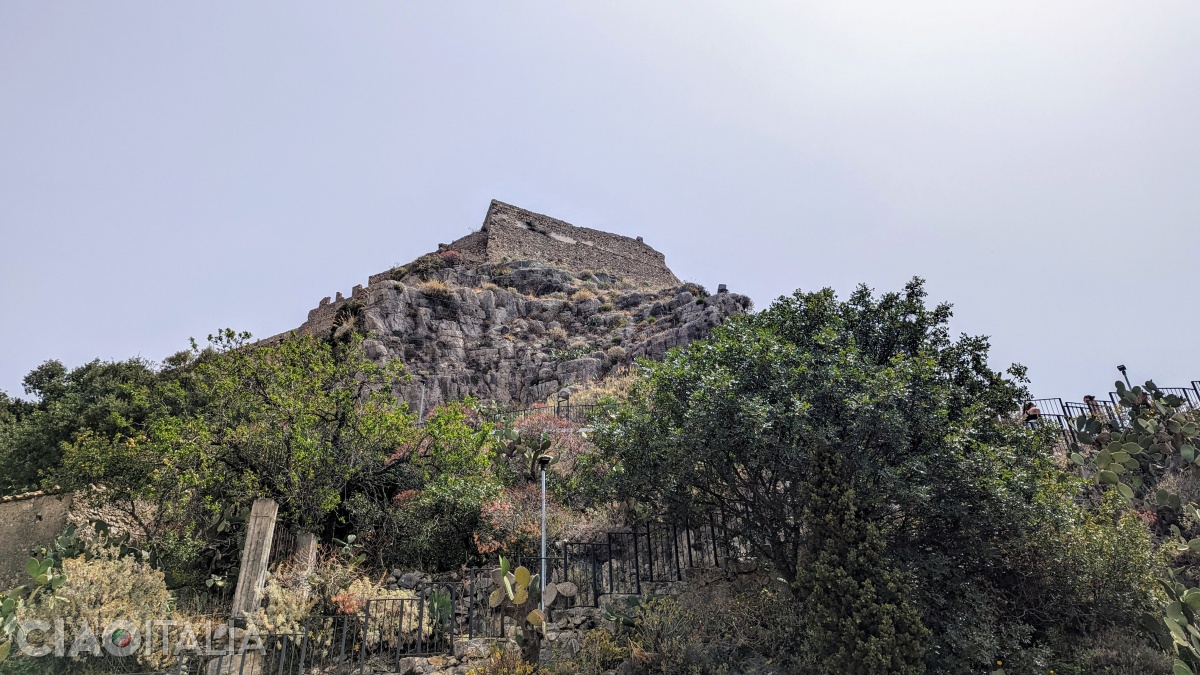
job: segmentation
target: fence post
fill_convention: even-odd
[[[648,581],[654,582],[653,543],[652,532],[650,523],[647,521],[647,533],[646,537],[647,545],[647,552],[649,576]]]
[[[360,666],[359,671],[360,675],[364,673],[365,668],[367,645],[368,642],[367,637],[370,625],[370,611],[372,600],[367,600],[364,604],[364,612],[362,637],[362,641],[360,649]],[[381,633],[380,645],[382,648],[383,642],[382,628]]]
[[[455,598],[455,586],[446,586],[446,595],[450,596],[450,645],[450,656],[454,656],[454,629],[458,627],[458,623],[455,619],[455,609],[458,605],[457,598]],[[461,588],[458,592],[462,592]]]
[[[632,529],[634,552],[634,572],[636,591],[639,596],[641,595],[640,563],[639,559],[638,542],[638,535],[636,527]]]
[[[672,533],[673,552],[676,565],[677,577],[677,581],[682,581],[682,572],[681,561],[678,548],[678,529],[673,523],[671,527]]]
[[[569,581],[569,554],[568,543],[565,539],[561,542],[563,551],[563,570],[562,581],[566,582]],[[564,600],[564,605],[567,603]],[[574,600],[570,601],[574,603]]]
[[[303,672],[310,632],[311,618],[305,618],[304,633],[297,672]]]
[[[590,552],[591,568],[591,583],[593,591],[593,607],[599,607],[599,599],[600,589],[597,577],[597,563],[595,551],[595,544],[593,543],[588,546]]]
[[[345,654],[346,639],[349,625],[352,615],[344,616],[341,624],[343,624],[341,638],[339,642],[338,671],[340,672],[346,663]]]
[[[684,522],[685,532],[685,543],[687,554],[687,565],[689,569],[694,568],[695,566],[692,553],[692,546],[690,534],[691,534],[690,521],[686,517]]]
[[[612,538],[612,533],[608,531],[607,536],[608,561],[609,573],[609,594],[612,595],[615,591],[615,575],[613,561]]]
[[[720,568],[719,553],[717,535],[715,524],[715,519],[711,513],[709,514],[710,526],[710,533],[712,537],[714,560],[714,567]]]
[[[278,505],[273,500],[261,498],[255,501],[252,507],[244,545],[236,590],[234,595],[232,613],[234,619],[244,619],[256,611],[261,598],[262,590],[265,584],[278,510]]]
[[[468,639],[474,639],[473,612],[475,601],[475,592],[474,587],[475,571],[468,571],[468,599],[467,603],[468,615],[468,624],[467,629]]]
[[[424,617],[425,601],[424,603],[425,588],[417,592],[418,612],[417,641],[418,646],[417,651],[418,654],[423,654],[423,637]]]

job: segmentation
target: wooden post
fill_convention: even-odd
[[[242,554],[238,582],[233,600],[232,617],[235,621],[239,619],[243,620],[257,611],[266,579],[278,509],[277,503],[269,499],[261,498],[254,502],[248,524],[245,543]]]
[[[315,533],[303,532],[296,536],[295,549],[292,555],[292,561],[302,580],[298,592],[307,597],[310,593],[311,589],[308,583],[308,579],[316,565],[318,547]]]
[[[293,559],[295,563],[302,571],[304,575],[310,574],[315,566],[316,562],[317,548],[317,539],[314,533],[303,532],[296,536],[296,544]]]

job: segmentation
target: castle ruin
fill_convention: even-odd
[[[576,272],[587,271],[608,273],[636,285],[657,290],[677,286],[681,282],[666,265],[664,255],[643,242],[641,236],[636,239],[575,225],[498,201],[492,200],[480,230],[440,248],[457,251],[476,262],[498,263],[508,260],[535,260]]]
[[[664,254],[644,243],[641,237],[633,238],[578,226],[493,199],[480,229],[449,244],[438,244],[438,253],[455,251],[469,264],[495,264],[513,261],[533,261],[579,273],[586,271],[611,275],[635,287],[656,290],[678,286],[681,282],[666,265]],[[333,297],[325,297],[310,311],[304,323],[294,331],[300,334],[326,334],[332,328],[339,310],[351,301],[367,302],[369,287],[393,278],[394,269],[369,276],[367,286],[355,285],[348,297],[339,292]],[[262,340],[271,344],[286,336],[286,332]]]

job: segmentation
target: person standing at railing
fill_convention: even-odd
[[[1041,412],[1037,405],[1031,401],[1027,401],[1022,408],[1022,420],[1024,423],[1032,425],[1040,419]]]

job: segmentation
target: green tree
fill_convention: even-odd
[[[362,536],[368,554],[382,567],[400,566],[430,570],[455,569],[467,562],[482,564],[474,536],[480,525],[482,505],[500,493],[504,483],[491,464],[492,427],[479,419],[472,399],[436,407],[429,415],[413,440],[401,449],[396,459],[404,459],[402,480],[382,492],[359,491],[347,504],[347,518]]]
[[[85,429],[106,436],[132,432],[152,414],[141,393],[155,381],[156,374],[151,364],[138,358],[125,361],[104,362],[96,360],[69,371],[60,361],[48,361],[30,372],[23,380],[25,392],[32,400],[10,399],[4,395],[4,413],[0,413],[0,462],[6,469],[0,473],[0,494],[9,494],[34,489],[43,485],[61,461],[64,444],[72,443]]]
[[[954,434],[968,428],[974,440],[1000,437],[998,416],[1012,409],[1023,392],[1019,384],[987,368],[985,339],[964,337],[951,342],[946,327],[950,307],[925,308],[923,282],[914,279],[903,291],[875,298],[863,287],[842,304],[829,289],[782,298],[762,313],[733,320],[714,330],[712,338],[672,352],[660,363],[644,363],[627,404],[610,423],[599,425],[597,440],[614,461],[623,494],[670,509],[718,510],[739,522],[742,537],[788,579],[794,579],[802,546],[805,472],[812,448],[828,446],[845,458],[864,516],[887,525],[888,532],[918,523],[904,507],[925,503],[934,476],[957,449]]]
[[[750,552],[770,562],[775,573],[794,583],[800,598],[821,600],[817,584],[838,583],[857,590],[842,603],[818,602],[827,615],[813,624],[828,632],[842,625],[847,657],[871,668],[871,639],[858,631],[879,630],[884,617],[905,632],[895,638],[901,658],[890,666],[902,671],[915,665],[909,657],[921,642],[919,624],[930,630],[924,664],[935,672],[974,672],[1004,661],[1035,668],[1071,648],[1071,636],[1087,635],[1088,621],[1125,621],[1145,604],[1154,561],[1144,554],[1146,541],[1089,514],[1080,500],[1088,484],[1062,472],[1053,462],[1051,433],[1030,431],[1012,417],[1026,395],[1023,367],[1013,365],[1006,375],[989,368],[987,338],[949,335],[949,305],[926,306],[924,284],[916,278],[900,292],[876,296],[863,287],[842,302],[829,290],[782,297],[760,314],[735,319],[714,330],[710,339],[670,352],[661,363],[643,362],[627,403],[597,427],[596,440],[613,468],[618,497],[635,501],[641,512],[723,516]],[[1100,546],[1067,544],[1110,534],[1130,567],[1121,571],[1128,593],[1103,584],[1073,586],[1061,573],[1072,569],[1093,580],[1105,569]],[[839,640],[830,632],[812,634],[818,644]],[[909,607],[919,612],[920,623],[910,621]],[[870,627],[849,629],[865,616]],[[834,466],[836,480],[822,478]],[[1095,611],[1107,602],[1109,614]],[[1061,602],[1047,607],[1046,596]]]
[[[801,549],[801,562],[794,585],[802,606],[801,621],[805,637],[802,658],[816,672],[862,675],[877,673],[923,673],[926,631],[918,612],[909,602],[905,577],[888,567],[885,560],[885,543],[875,524],[862,518],[844,458],[828,446],[816,446],[811,453],[806,484],[802,522],[805,537]]]
[[[416,435],[413,415],[392,396],[392,386],[403,374],[398,365],[377,366],[362,354],[360,336],[335,341],[309,336],[293,336],[272,345],[250,345],[248,335],[222,331],[205,347],[171,357],[147,385],[135,389],[133,398],[149,412],[140,421],[117,428],[87,427],[62,444],[62,460],[48,475],[64,488],[88,491],[93,497],[121,510],[137,525],[136,538],[156,556],[175,584],[192,584],[229,571],[239,546],[231,520],[255,498],[270,497],[280,504],[280,516],[289,527],[316,532],[327,541],[352,531],[345,505],[356,493],[385,494],[401,481],[407,461],[393,456]]]

